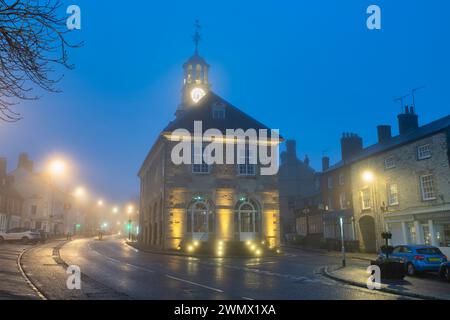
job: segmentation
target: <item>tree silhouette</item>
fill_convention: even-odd
[[[30,100],[39,99],[37,95],[32,94],[33,85],[50,92],[59,92],[55,85],[63,76],[55,76],[55,66],[60,65],[70,70],[74,66],[68,63],[67,48],[78,47],[82,44],[69,44],[65,37],[69,31],[66,25],[66,17],[61,15],[61,0],[0,0],[0,121],[15,122],[22,118],[20,114],[13,111],[11,107],[19,102],[17,100]]]

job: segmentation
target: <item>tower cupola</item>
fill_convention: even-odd
[[[197,104],[208,92],[210,89],[208,74],[210,66],[199,54],[199,44],[201,40],[200,29],[202,28],[197,20],[195,24],[196,30],[193,39],[195,46],[195,50],[194,55],[189,58],[183,65],[184,75],[182,95],[182,103],[180,107],[183,108]]]

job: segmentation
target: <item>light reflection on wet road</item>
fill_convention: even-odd
[[[83,273],[119,292],[125,294],[134,299],[398,299],[395,296],[344,285],[325,278],[317,272],[322,266],[340,263],[338,258],[295,250],[289,251],[283,257],[243,258],[192,258],[180,256],[154,254],[137,250],[127,245],[121,240],[112,238],[101,241],[85,239],[76,240],[66,244],[60,251],[61,256],[67,263],[79,265]]]

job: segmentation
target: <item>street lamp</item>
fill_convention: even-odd
[[[378,197],[376,181],[375,182],[376,177],[374,173],[373,172],[369,170],[365,170],[362,174],[362,178],[364,182],[370,184],[371,196],[372,199],[373,197],[373,209],[374,219],[378,221],[378,225],[381,225],[381,217],[378,210]],[[378,244],[378,237],[376,237],[375,242],[376,249],[378,249],[379,245]],[[383,210],[383,207],[379,209]]]
[[[79,199],[84,197],[86,194],[86,192],[84,188],[82,187],[78,187],[76,188],[74,193],[75,197],[79,198]]]
[[[344,267],[346,266],[346,262],[345,245],[344,234],[343,223],[343,219],[342,215],[339,219],[340,223],[341,238],[341,242],[342,260],[342,266]]]
[[[64,162],[63,161],[59,159],[54,159],[56,160],[51,161],[49,165],[49,169],[50,173],[54,176],[58,176],[62,175],[65,171],[66,170],[66,166]]]
[[[50,176],[50,177],[51,199],[49,221],[50,226],[55,232],[55,228],[53,225],[54,208],[55,196],[54,183],[53,179],[58,176],[62,176],[66,170],[66,166],[64,162],[59,159],[55,159],[50,162],[48,169]]]
[[[133,205],[129,205],[127,209],[127,212],[129,217],[128,224],[127,229],[128,227],[128,235],[129,241],[131,241],[132,235],[132,223],[131,214],[132,214],[134,209]]]
[[[365,170],[367,171],[364,171],[362,175],[363,181],[367,182],[368,183],[372,183],[374,181],[375,177],[372,171]]]

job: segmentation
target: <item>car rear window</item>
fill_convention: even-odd
[[[418,252],[416,253],[423,254],[438,255],[442,255],[442,252],[437,248],[422,248],[415,250]]]

